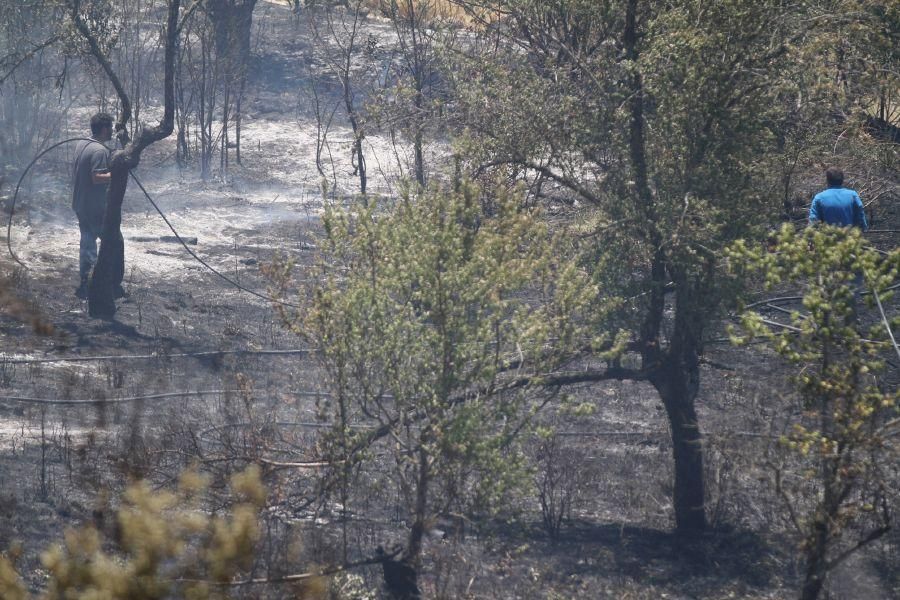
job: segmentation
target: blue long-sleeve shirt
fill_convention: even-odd
[[[862,202],[857,192],[851,189],[840,187],[831,187],[817,194],[814,198],[810,207],[809,220],[811,224],[821,221],[827,224],[842,226],[858,226],[865,232],[868,227]]]

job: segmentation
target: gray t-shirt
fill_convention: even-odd
[[[107,183],[95,184],[92,178],[93,173],[102,173],[108,170],[109,151],[100,141],[80,141],[76,148],[76,158],[73,171],[73,194],[72,207],[80,220],[98,230],[102,225],[106,204]]]

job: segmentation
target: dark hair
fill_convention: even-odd
[[[112,129],[113,120],[112,116],[107,113],[101,112],[92,116],[90,122],[91,131],[94,136],[100,134],[103,129],[108,127]]]
[[[844,174],[839,168],[835,167],[829,167],[825,173],[827,182],[829,187],[842,187],[844,179]]]

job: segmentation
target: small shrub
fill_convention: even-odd
[[[259,469],[253,466],[231,478],[231,490],[238,501],[225,516],[213,516],[201,509],[199,501],[207,487],[207,478],[192,469],[182,474],[177,491],[155,491],[147,482],[138,482],[127,490],[110,540],[104,540],[104,535],[93,526],[66,530],[62,541],[43,553],[42,562],[49,575],[47,590],[42,598],[101,598],[111,600],[151,600],[176,597],[198,600],[228,597],[227,588],[221,587],[252,565],[259,536],[257,513],[264,504],[266,493],[261,483]],[[32,598],[16,572],[15,565],[19,552],[15,550],[0,558],[0,597],[10,600],[25,600]],[[115,551],[106,551],[110,541]]]
[[[564,445],[558,435],[552,434],[539,441],[535,457],[537,469],[534,479],[540,504],[543,524],[548,535],[555,541],[559,538],[564,521],[571,516],[572,506],[578,502],[580,492],[584,486],[585,473],[583,456],[573,449]]]

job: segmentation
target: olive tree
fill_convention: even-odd
[[[717,3],[559,0],[501,0],[491,3],[466,3],[493,43],[473,44],[472,56],[453,70],[460,100],[456,108],[460,133],[460,153],[475,173],[504,172],[528,181],[536,198],[578,204],[590,244],[586,257],[602,289],[615,289],[630,300],[619,317],[632,332],[629,348],[641,366],[634,375],[654,386],[666,410],[673,443],[674,471],[673,503],[676,529],[693,532],[706,528],[702,435],[695,404],[700,388],[704,338],[730,289],[720,275],[721,251],[737,238],[758,235],[756,228],[773,197],[767,166],[776,159],[778,119],[785,109],[784,89],[792,44],[798,40],[799,7],[774,1],[738,0]]]

